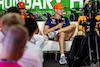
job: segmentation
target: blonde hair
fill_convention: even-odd
[[[4,34],[6,33],[8,28],[14,25],[21,24],[19,25],[24,25],[25,23],[25,21],[19,14],[15,13],[9,13],[5,14],[5,15],[1,17],[1,28]]]

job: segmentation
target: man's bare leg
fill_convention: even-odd
[[[66,33],[62,32],[60,33],[59,34],[59,42],[60,50],[60,54],[64,54],[64,46],[65,34]]]
[[[64,52],[64,46],[65,34],[64,32],[60,32],[59,35],[59,41],[60,53],[61,54],[60,57],[59,63],[62,64],[67,64],[67,63]]]
[[[68,26],[60,29],[56,31],[58,31],[58,33],[63,32],[70,32],[74,30],[75,30],[76,26],[76,24],[72,24]]]
[[[65,32],[65,40],[69,40],[73,35],[75,31],[75,29],[73,29],[73,30],[69,32]]]
[[[56,31],[48,33],[49,38],[54,38],[54,36],[55,36],[61,32],[64,32],[71,33],[71,32],[74,33],[76,26],[76,24],[72,24],[68,26],[60,29]],[[71,37],[72,34],[69,36]]]
[[[54,36],[54,41],[60,42],[59,41],[59,35],[55,35],[57,36]]]
[[[62,32],[60,33],[54,37],[54,41],[58,41],[59,43],[60,50],[60,54],[64,54],[64,44],[65,38],[65,34],[66,33]]]
[[[64,47],[65,43],[64,44],[65,38],[67,40],[71,38],[74,33],[75,29],[73,29],[73,30],[66,33],[67,32],[63,32],[57,33],[59,34],[55,36],[54,39],[54,40],[59,41],[60,52],[61,56],[60,54],[60,58],[59,62],[61,62],[61,58],[64,57],[65,57],[64,51]],[[65,63],[67,63],[66,59],[64,59],[65,61]],[[65,34],[66,34],[66,35],[65,36]]]
[[[78,30],[77,35],[81,35],[85,36],[85,33],[83,31],[79,31]]]

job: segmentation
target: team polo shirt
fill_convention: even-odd
[[[61,18],[60,19],[56,19],[53,15],[52,17],[48,18],[45,24],[46,25],[48,25],[50,29],[51,28],[55,26],[60,23],[64,23],[63,24],[62,28],[70,25],[68,18],[61,16]],[[58,30],[57,28],[56,30]]]
[[[28,16],[25,12],[24,18],[26,18]],[[30,16],[31,18],[35,18],[31,15]]]
[[[83,21],[87,21],[88,18],[89,20],[89,17],[85,16],[79,16],[78,21],[78,25],[81,25]],[[96,16],[95,19],[98,21],[100,21],[100,16]],[[82,29],[85,30],[85,28],[86,27],[82,26]],[[97,26],[97,25],[96,24],[96,26]]]

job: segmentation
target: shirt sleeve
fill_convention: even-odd
[[[50,26],[51,21],[50,18],[48,18],[45,24],[46,25]]]
[[[79,26],[81,22],[82,24],[81,17],[82,16],[79,16],[78,21],[78,26]]]
[[[30,14],[31,18],[35,18],[31,15]]]

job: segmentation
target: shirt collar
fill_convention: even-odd
[[[56,19],[58,19],[54,16],[53,14],[53,18]],[[62,15],[60,19],[64,18],[63,17]]]

